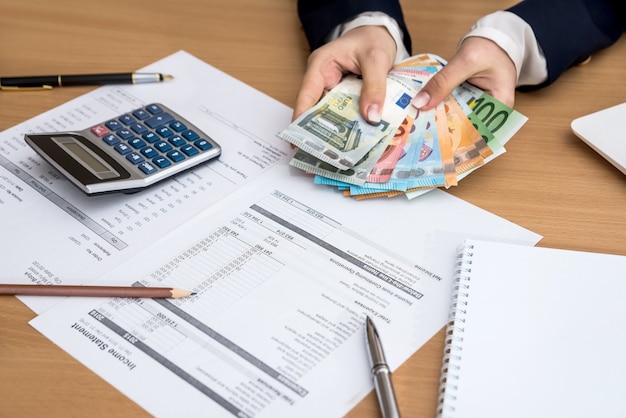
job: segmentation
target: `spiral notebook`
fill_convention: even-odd
[[[573,251],[469,240],[461,247],[458,254],[442,372],[438,417],[534,417],[626,417],[626,264],[626,256]]]

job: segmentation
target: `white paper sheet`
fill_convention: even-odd
[[[164,83],[102,87],[5,131],[0,134],[0,227],[3,232],[0,244],[1,281],[10,283],[81,284],[96,279],[196,214],[279,161],[288,161],[293,152],[285,141],[276,138],[276,134],[291,118],[291,109],[210,66],[187,53],[180,51],[143,69],[174,75],[175,79]],[[24,141],[24,133],[66,131],[86,128],[151,102],[161,102],[187,118],[220,143],[224,151],[218,159],[140,193],[96,196],[86,196],[35,153]],[[23,302],[39,313],[59,299],[22,297]]]
[[[116,88],[97,90],[64,107],[36,118],[38,129],[74,108],[83,109],[121,95],[145,102],[160,100],[191,119],[226,147],[220,160],[158,189],[131,196],[94,198],[83,196],[63,181],[54,181],[55,192],[97,221],[108,226],[108,232],[130,244],[117,252],[101,237],[36,192],[18,182],[12,174],[3,174],[5,184],[21,187],[22,201],[3,203],[3,213],[51,212],[49,221],[23,220],[20,233],[2,239],[2,256],[15,257],[17,279],[27,281],[28,272],[54,280],[92,279],[104,275],[97,283],[175,286],[197,291],[199,295],[179,300],[155,300],[70,298],[55,306],[27,301],[44,313],[32,321],[33,326],[155,416],[342,416],[372,389],[362,324],[366,314],[375,318],[391,367],[395,369],[446,324],[456,248],[467,237],[534,245],[540,236],[437,189],[417,199],[386,199],[361,201],[345,198],[331,188],[315,185],[309,176],[288,166],[290,146],[273,135],[288,123],[292,111],[181,51],[147,68],[201,84],[198,88],[162,91],[156,86],[130,92]],[[159,216],[122,235],[116,233],[160,208],[168,210],[164,220]],[[95,242],[112,254],[95,262],[83,253],[96,247]],[[0,144],[17,143],[15,129],[2,134]],[[15,165],[33,156],[25,149]],[[74,258],[77,265],[65,265]]]
[[[188,416],[311,417],[344,415],[372,389],[363,328],[365,314],[376,321],[391,367],[395,369],[444,326],[447,316],[457,234],[487,236],[534,245],[538,236],[445,194],[429,200],[389,204],[387,213],[381,205],[363,205],[313,185],[287,167],[277,165],[261,177],[211,207],[102,279],[128,277],[128,282],[148,286],[171,286],[198,291],[198,296],[172,301],[71,298],[32,320],[32,325],[155,416]],[[421,210],[431,214],[428,223],[419,222]],[[458,216],[458,209],[472,222],[469,228]],[[433,246],[427,252],[424,243]]]
[[[448,361],[440,390],[440,402],[437,417],[525,418],[586,417],[620,418],[626,416],[626,356],[626,328],[618,324],[624,314],[626,256],[540,247],[531,247],[472,240],[468,240],[459,251],[459,265],[457,304],[450,308],[450,323],[457,324],[446,329],[450,343],[443,347]]]

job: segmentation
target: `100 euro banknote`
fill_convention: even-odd
[[[498,146],[504,146],[508,141],[524,124],[528,119],[523,115],[493,97],[479,88],[467,83],[463,83],[454,90],[453,94],[458,100],[466,103],[471,108],[473,120],[479,120],[490,132],[494,140],[497,141]]]

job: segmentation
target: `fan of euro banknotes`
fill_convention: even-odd
[[[476,87],[467,83],[461,85],[435,109],[428,111],[419,111],[409,103],[422,86],[445,65],[445,60],[433,54],[419,54],[397,64],[388,73],[386,99],[381,122],[374,126],[359,115],[359,103],[362,81],[358,76],[347,76],[312,108],[293,121],[279,136],[299,148],[289,164],[314,175],[314,183],[336,187],[346,195],[360,199],[405,195],[412,198],[434,188],[457,186],[459,180],[504,152],[504,145],[522,127],[527,118]]]

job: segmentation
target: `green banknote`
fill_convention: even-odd
[[[499,101],[484,91],[468,83],[463,83],[454,90],[454,96],[468,105],[472,111],[472,116],[469,120],[479,120],[489,131],[500,146],[504,146],[508,141],[524,124],[528,118]]]

